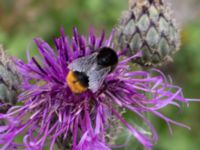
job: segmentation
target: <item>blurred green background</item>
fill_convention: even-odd
[[[25,59],[25,50],[30,49],[32,54],[37,54],[32,41],[33,37],[41,37],[51,43],[53,37],[59,36],[59,31],[62,25],[65,29],[66,32],[70,37],[72,33],[72,28],[76,26],[81,33],[87,34],[89,27],[93,26],[97,34],[101,32],[104,28],[108,35],[117,22],[120,15],[123,10],[127,9],[127,1],[123,0],[45,0],[0,0],[0,43],[3,44],[9,54],[20,58]],[[175,83],[182,87],[186,97],[192,98],[193,97],[200,98],[200,10],[195,12],[195,18],[194,16],[192,7],[185,9],[192,14],[193,19],[181,16],[185,20],[181,20],[183,24],[181,33],[182,45],[181,50],[175,55],[174,62],[162,68],[165,73],[171,75]],[[154,149],[157,150],[200,150],[200,104],[196,103],[191,103],[189,108],[183,107],[182,111],[176,109],[168,108],[164,110],[167,115],[174,119],[184,123],[192,127],[191,131],[179,127],[173,126],[174,134],[170,135],[164,122],[156,118],[152,118],[153,123],[157,128],[159,135],[159,140]],[[186,4],[191,0],[180,1],[176,0],[179,5]],[[175,9],[175,14],[183,14]],[[200,0],[196,0],[195,4],[200,4]],[[172,8],[177,8],[174,4]],[[129,115],[129,119],[131,119],[131,115]]]

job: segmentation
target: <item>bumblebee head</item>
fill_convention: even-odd
[[[98,65],[102,66],[103,67],[110,67],[108,66],[115,67],[117,65],[118,61],[118,57],[115,51],[112,49],[108,47],[105,47],[101,48],[97,56],[97,61]]]
[[[76,94],[80,94],[86,91],[87,91],[89,85],[89,81],[88,77],[85,73],[76,71],[69,71],[68,76],[67,74],[66,80],[68,84],[68,85],[72,92]]]

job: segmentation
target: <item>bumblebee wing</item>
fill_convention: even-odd
[[[68,66],[69,69],[73,71],[86,72],[93,66],[94,63],[95,65],[97,53],[93,53],[93,54],[83,57],[77,59],[73,61]]]
[[[104,81],[106,77],[109,73],[111,69],[110,67],[106,67],[108,68],[103,68],[99,70],[93,70],[93,69],[88,72],[87,74],[89,78],[89,89],[94,93],[98,90]]]

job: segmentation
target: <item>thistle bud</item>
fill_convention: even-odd
[[[17,97],[19,90],[18,86],[20,85],[20,76],[16,70],[15,65],[11,58],[6,55],[4,50],[3,49],[3,48],[0,44],[0,113],[4,113],[8,110],[11,105],[15,105],[17,101]]]
[[[140,64],[143,66],[155,65],[162,64],[167,61],[171,60],[171,56],[179,49],[179,32],[175,24],[175,22],[171,17],[169,8],[164,4],[162,0],[130,0],[129,6],[129,10],[125,11],[120,19],[116,34],[117,42],[117,46],[121,49],[127,48],[128,50],[127,56],[133,55],[139,51],[143,51],[143,57],[133,61]]]

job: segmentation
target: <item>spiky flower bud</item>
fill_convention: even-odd
[[[128,48],[128,55],[133,55],[142,49],[143,52],[143,57],[135,62],[145,66],[161,64],[164,62],[171,60],[171,56],[179,49],[179,33],[174,21],[171,16],[169,8],[164,4],[162,0],[130,0],[129,6],[130,6],[129,10],[123,13],[118,25],[116,37],[117,39],[117,43],[118,47],[123,48]]]
[[[19,90],[18,86],[20,85],[20,76],[16,70],[15,65],[12,60],[12,58],[8,57],[5,53],[2,46],[0,44],[0,113],[5,113],[11,105],[15,105],[16,103],[17,97]]]

